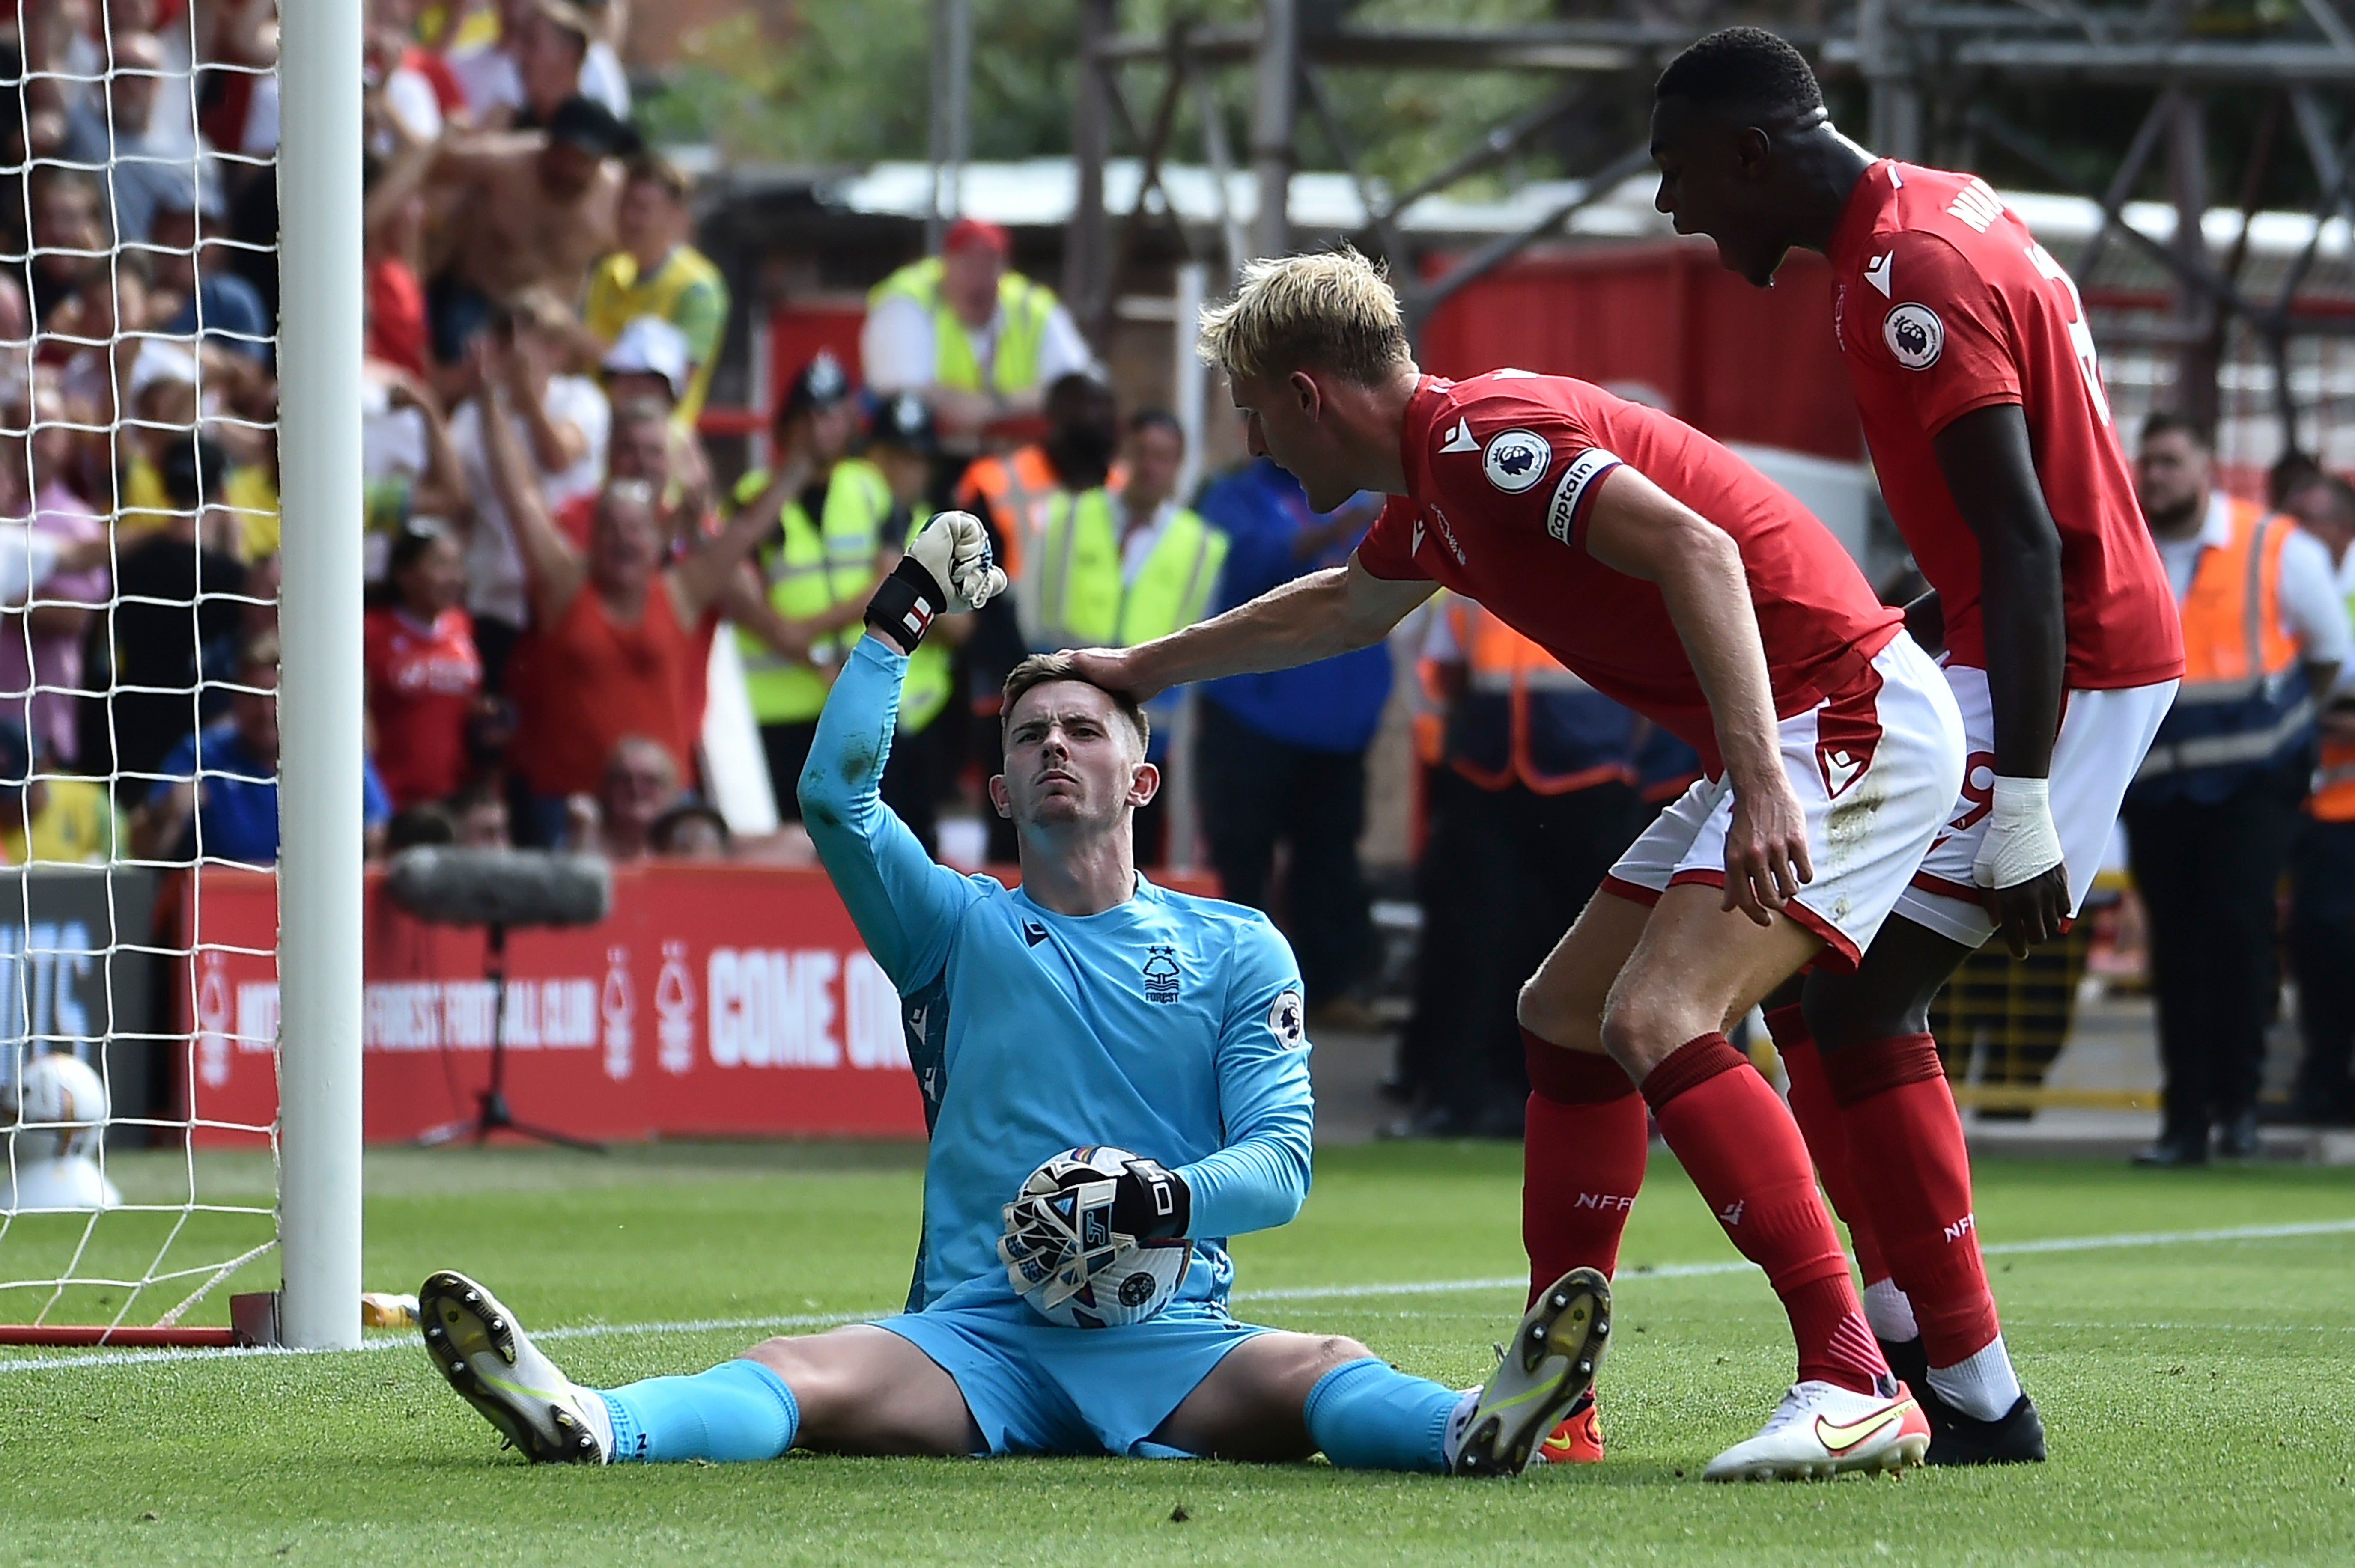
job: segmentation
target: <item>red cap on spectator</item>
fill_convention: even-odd
[[[943,242],[944,253],[970,247],[985,247],[995,250],[1002,257],[1010,255],[1010,236],[1002,226],[972,217],[960,217],[946,228]]]

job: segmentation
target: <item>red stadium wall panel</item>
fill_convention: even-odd
[[[1433,313],[1423,332],[1420,360],[1433,373],[1460,376],[1503,366],[1576,376],[1597,384],[1639,382],[1663,397],[1672,412],[1718,439],[1778,447],[1853,462],[1863,455],[1862,438],[1835,336],[1829,265],[1814,253],[1792,252],[1772,290],[1759,291],[1719,266],[1711,244],[1668,242],[1561,250],[1523,257],[1465,286]]]
[[[922,1136],[922,1105],[906,1058],[896,992],[865,949],[822,871],[676,864],[617,872],[613,916],[595,928],[515,930],[508,938],[507,1093],[516,1117],[580,1137],[618,1140],[693,1135]],[[371,1141],[404,1140],[474,1114],[474,1094],[487,1080],[493,1009],[480,931],[423,925],[392,907],[374,873],[367,894],[364,1134]],[[179,919],[201,910],[196,966],[175,965],[181,1026],[196,1034],[192,1083],[179,1088],[200,1118],[267,1125],[276,1107],[277,978],[272,959],[278,919],[273,880],[260,874],[211,869],[180,900]],[[199,1127],[199,1143],[242,1139]]]

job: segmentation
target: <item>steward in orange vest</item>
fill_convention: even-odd
[[[2299,646],[2281,622],[2279,588],[2283,551],[2296,529],[2290,518],[2267,514],[2251,502],[2233,500],[2230,542],[2201,552],[2180,608],[2187,668],[2178,695],[2128,794],[2137,803],[2171,798],[2219,802],[2255,775],[2291,765],[2315,747],[2317,705],[2301,662]]]

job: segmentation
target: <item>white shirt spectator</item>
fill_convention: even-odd
[[[521,627],[528,621],[528,602],[524,566],[508,516],[500,505],[491,479],[482,422],[482,400],[474,397],[460,407],[450,421],[450,436],[476,512],[467,557],[468,610]],[[550,419],[574,426],[585,438],[587,450],[579,461],[561,472],[538,474],[546,503],[551,512],[579,496],[595,493],[604,475],[611,419],[610,404],[597,384],[585,376],[552,376],[543,396]],[[517,439],[529,453],[529,432],[520,414],[510,413]]]
[[[934,382],[938,350],[932,316],[919,302],[903,295],[892,295],[876,305],[867,315],[861,333],[862,376],[868,388],[879,394],[922,389]],[[1059,301],[1047,320],[1041,345],[1038,386],[1044,389],[1067,374],[1093,371],[1095,360],[1067,308]],[[994,361],[996,343],[1003,317],[1002,307],[982,330],[968,329],[977,363],[986,371]]]
[[[448,56],[448,63],[465,95],[469,110],[478,120],[496,109],[518,110],[524,103],[523,86],[513,58],[496,42],[461,49]],[[632,100],[626,74],[612,46],[602,40],[591,40],[581,65],[579,92],[598,101],[625,122],[632,112]]]
[[[193,148],[198,140],[195,97],[192,88],[192,41],[186,11],[155,34],[162,58],[157,76],[155,101],[147,132],[158,147]],[[107,44],[77,28],[67,42],[63,72],[82,80],[65,82],[69,115],[86,109],[96,111],[103,126],[106,90],[103,79],[109,66]]]
[[[2339,587],[2339,570],[2320,541],[2303,529],[2294,529],[2283,548],[2277,588],[2277,609],[2283,629],[2299,646],[2301,662],[2347,664],[2355,646],[2355,628],[2351,628],[2344,590]],[[2182,539],[2154,539],[2179,604],[2188,593],[2200,554],[2208,548],[2224,548],[2232,540],[2231,498],[2213,491],[2199,534]]]

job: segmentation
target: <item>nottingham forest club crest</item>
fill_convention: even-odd
[[[1144,993],[1147,1001],[1158,1003],[1173,1003],[1178,1001],[1181,974],[1174,946],[1155,945],[1150,947],[1142,969]]]

